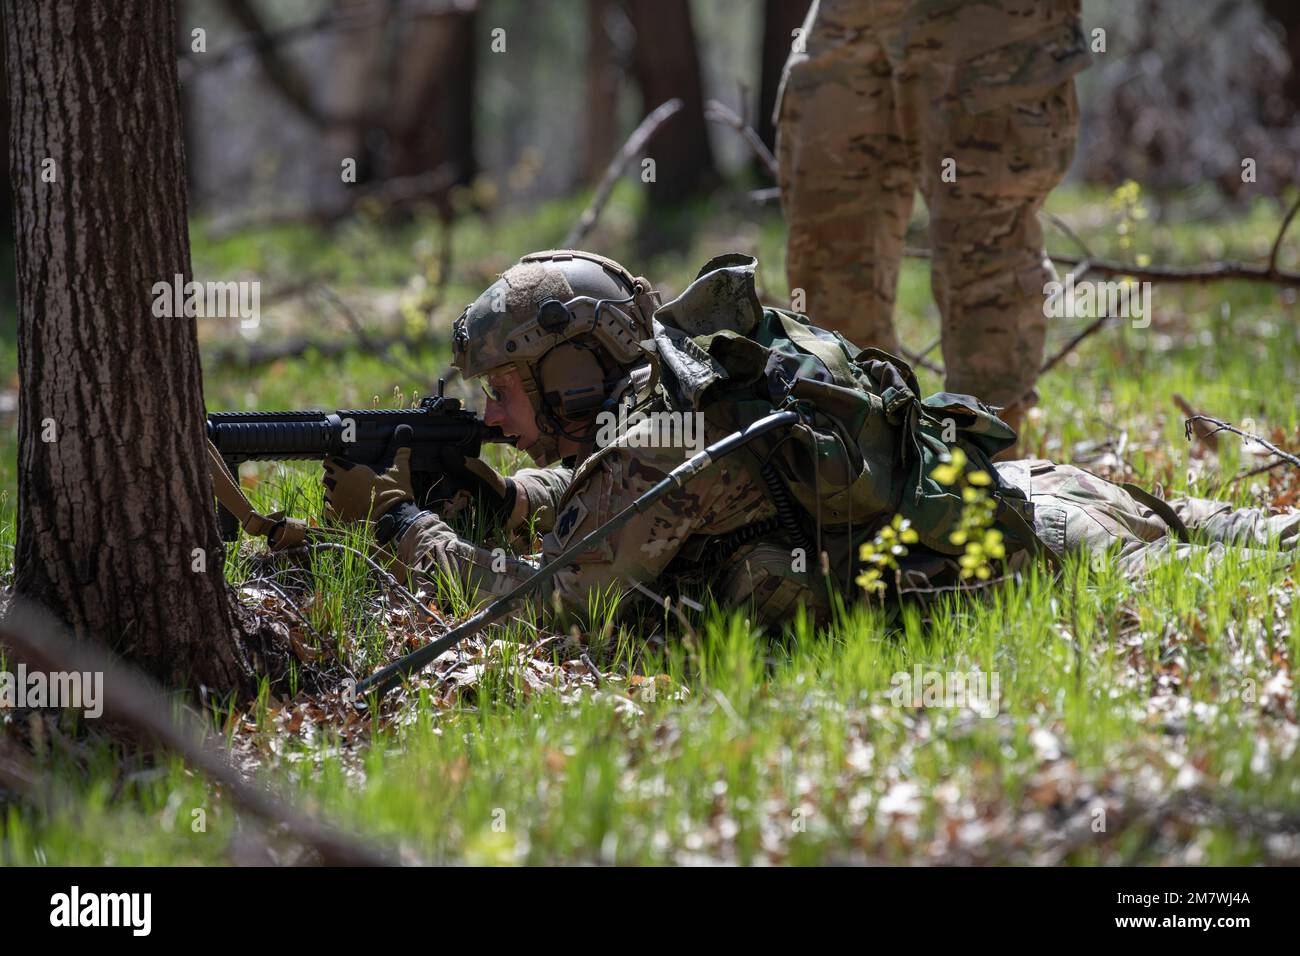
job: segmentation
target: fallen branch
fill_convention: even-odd
[[[1211,436],[1222,429],[1228,431],[1261,445],[1284,461],[1300,468],[1300,459],[1293,455],[1279,448],[1264,438],[1245,431],[1231,424],[1205,415],[1197,414],[1185,420],[1185,436],[1189,442],[1192,438],[1197,421],[1207,422],[1217,427],[1209,432]]]
[[[292,225],[332,226],[352,215],[364,203],[375,205],[380,214],[422,201],[435,199],[456,185],[460,169],[453,163],[444,163],[435,170],[408,176],[393,177],[379,182],[350,187],[342,200],[329,208],[300,208],[233,216],[212,221],[206,229],[208,237],[216,241],[247,230]]]
[[[9,603],[0,626],[0,639],[30,665],[46,671],[103,673],[103,718],[133,731],[182,756],[187,763],[220,785],[239,806],[312,848],[326,865],[388,866],[401,862],[397,857],[297,812],[270,792],[247,784],[204,730],[182,710],[174,717],[171,703],[154,683],[102,649],[85,642],[73,642],[45,611],[15,596]]]
[[[677,97],[662,104],[646,116],[609,163],[590,202],[561,244],[562,248],[573,248],[583,241],[595,225],[608,200],[617,181],[633,158],[642,152],[650,139],[664,122],[683,108],[683,101]]]
[[[1205,283],[1229,280],[1263,282],[1286,287],[1300,287],[1300,273],[1278,269],[1273,265],[1257,265],[1232,261],[1220,261],[1187,267],[1153,266],[1140,267],[1134,264],[1102,259],[1094,259],[1089,262],[1092,271],[1102,275],[1130,278],[1141,281],[1173,283]],[[1052,262],[1068,265],[1077,265],[1087,260],[1083,257],[1064,255],[1051,255]],[[932,257],[930,250],[916,247],[907,247],[904,252],[906,257],[928,259]]]
[[[405,361],[390,354],[392,346],[398,343],[391,340],[385,343],[376,342],[365,330],[364,325],[353,309],[336,293],[329,286],[323,286],[320,291],[323,297],[332,304],[348,323],[364,349],[377,357],[382,357],[391,362],[405,375],[424,384],[429,392],[434,381],[426,371],[416,368]]]
[[[1270,251],[1267,268],[1271,272],[1276,272],[1277,260],[1283,239],[1292,221],[1300,207],[1300,199],[1296,200],[1284,218]]]
[[[924,353],[916,353],[899,343],[899,350],[911,365],[922,367],[941,377],[944,373],[944,368],[925,357]]]

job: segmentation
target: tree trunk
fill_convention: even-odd
[[[810,0],[765,0],[761,49],[761,63],[760,94],[756,130],[762,140],[770,149],[775,150],[775,128],[772,115],[776,104],[776,96],[784,67],[792,48],[794,30],[801,26],[810,6]],[[767,168],[756,160],[756,167],[764,178],[769,176]]]
[[[12,0],[4,5],[12,127],[11,160],[16,210],[20,376],[18,517],[15,591],[52,609],[79,636],[108,644],[164,682],[236,690],[250,676],[234,601],[222,578],[222,557],[203,445],[203,395],[194,318],[155,318],[153,284],[191,274],[173,7],[169,0]],[[42,181],[50,168],[56,181]]]
[[[7,155],[0,169],[0,245],[8,244],[13,234],[13,210],[11,180]],[[7,73],[5,43],[0,35],[0,145],[7,145],[9,141],[9,106],[6,77]],[[6,268],[0,278],[0,298],[8,301],[11,294],[12,279]],[[0,254],[0,268],[3,268],[4,257]]]
[[[636,32],[633,56],[633,69],[642,92],[643,112],[647,114],[667,100],[677,97],[683,99],[683,109],[665,123],[651,142],[647,155],[655,161],[655,180],[649,184],[652,203],[663,205],[678,204],[712,186],[718,179],[703,111],[703,93],[699,59],[687,0],[627,0],[628,15]]]
[[[1285,42],[1291,63],[1287,78],[1280,91],[1286,102],[1293,112],[1300,108],[1300,6],[1293,0],[1264,0],[1263,7],[1265,13],[1277,22],[1284,32]]]
[[[440,14],[419,16],[404,22],[393,66],[389,120],[389,176],[410,176],[432,171],[447,163],[454,168],[453,183],[469,183],[477,173],[473,143],[473,109],[476,62],[475,14],[472,6]]]
[[[597,184],[617,148],[618,97],[620,73],[613,41],[609,34],[608,19],[613,11],[613,0],[586,0],[585,110],[587,127],[578,180],[587,185]]]

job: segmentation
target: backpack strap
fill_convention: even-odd
[[[1135,500],[1151,509],[1156,515],[1162,519],[1180,541],[1185,543],[1190,541],[1190,533],[1185,524],[1173,510],[1168,503],[1134,484],[1126,482],[1122,486]]]
[[[771,311],[778,319],[787,338],[792,342],[822,361],[834,378],[842,382],[852,381],[853,377],[850,368],[850,361],[841,346],[834,342],[820,337],[793,315],[782,310],[772,309]]]

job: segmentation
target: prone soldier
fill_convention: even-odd
[[[454,363],[466,378],[482,379],[488,396],[486,416],[542,466],[519,479],[507,479],[477,463],[510,529],[533,513],[548,516],[540,556],[507,558],[459,535],[439,516],[415,505],[402,452],[384,473],[335,459],[326,462],[326,513],[342,520],[376,520],[376,540],[416,573],[446,574],[490,595],[503,595],[658,483],[696,449],[655,440],[654,417],[615,416],[624,425],[609,434],[598,427],[627,402],[647,411],[696,414],[692,403],[718,381],[745,379],[743,363],[721,367],[718,356],[759,354],[753,381],[779,381],[792,397],[820,396],[825,410],[856,395],[825,380],[827,369],[869,370],[883,397],[872,398],[856,435],[862,467],[853,492],[879,479],[890,505],[859,513],[847,539],[854,545],[914,500],[896,480],[897,464],[915,456],[918,417],[941,407],[966,416],[971,428],[1013,443],[1015,434],[975,398],[944,393],[921,402],[906,364],[878,350],[858,349],[841,336],[811,327],[800,317],[761,307],[754,290],[755,259],[739,255],[717,256],[676,300],[663,305],[650,283],[607,258],[581,251],[548,251],[525,256],[467,308],[455,326]],[[832,600],[818,562],[791,560],[821,532],[818,523],[843,498],[808,498],[808,487],[785,489],[768,469],[776,449],[766,455],[736,454],[661,499],[555,575],[553,595],[533,595],[539,608],[556,599],[579,613],[611,588],[657,593],[679,581],[703,581],[722,607],[751,603],[756,619],[779,627],[799,603],[821,617]],[[1007,551],[1008,570],[1021,568],[1038,547],[1058,558],[1073,551],[1104,549],[1116,554],[1121,570],[1140,575],[1150,561],[1206,546],[1263,549],[1279,543],[1289,564],[1300,541],[1300,512],[1277,514],[1199,499],[1160,500],[1132,486],[1121,487],[1075,467],[1036,459],[988,465],[1000,519],[1023,532]],[[746,333],[766,322],[803,344],[793,374],[769,351],[754,353]],[[926,550],[946,512],[913,512],[927,574],[942,576],[958,566],[952,554]],[[704,438],[710,444],[735,429],[728,402],[715,402],[703,417]],[[831,567],[833,583],[848,589],[857,569],[850,562]],[[932,444],[912,473],[924,475],[935,452]]]

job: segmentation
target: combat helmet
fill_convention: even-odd
[[[541,437],[525,451],[541,465],[559,458],[558,437],[581,438],[571,430],[612,406],[613,397],[627,384],[632,370],[648,358],[640,343],[652,335],[651,317],[659,304],[659,296],[644,277],[635,277],[615,260],[576,250],[551,250],[525,255],[465,309],[454,325],[452,364],[468,379],[515,366],[534,410]]]

